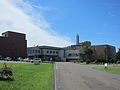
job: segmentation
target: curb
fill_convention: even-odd
[[[57,90],[56,79],[56,63],[55,61],[54,68],[54,90]]]

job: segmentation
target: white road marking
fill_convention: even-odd
[[[56,62],[55,63],[55,90],[57,90],[57,84],[56,79],[57,79],[56,75],[56,71],[58,68]]]
[[[55,66],[56,64],[56,69],[58,69],[58,67],[56,63]]]

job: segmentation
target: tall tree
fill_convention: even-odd
[[[85,53],[81,54],[82,59],[85,61],[89,61],[90,62],[95,60],[95,55],[94,50],[90,47],[86,47],[88,46],[84,47],[84,52]]]
[[[116,54],[116,60],[119,60],[120,62],[120,48],[119,50]]]

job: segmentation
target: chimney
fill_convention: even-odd
[[[79,45],[79,35],[77,33],[76,38],[76,45]]]

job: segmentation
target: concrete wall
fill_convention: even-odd
[[[66,49],[65,54],[66,59],[75,60],[76,58],[76,60],[80,59],[80,51],[78,50],[67,50]]]
[[[58,56],[59,52],[59,50],[49,49],[42,49],[42,55],[49,55],[54,56]]]

